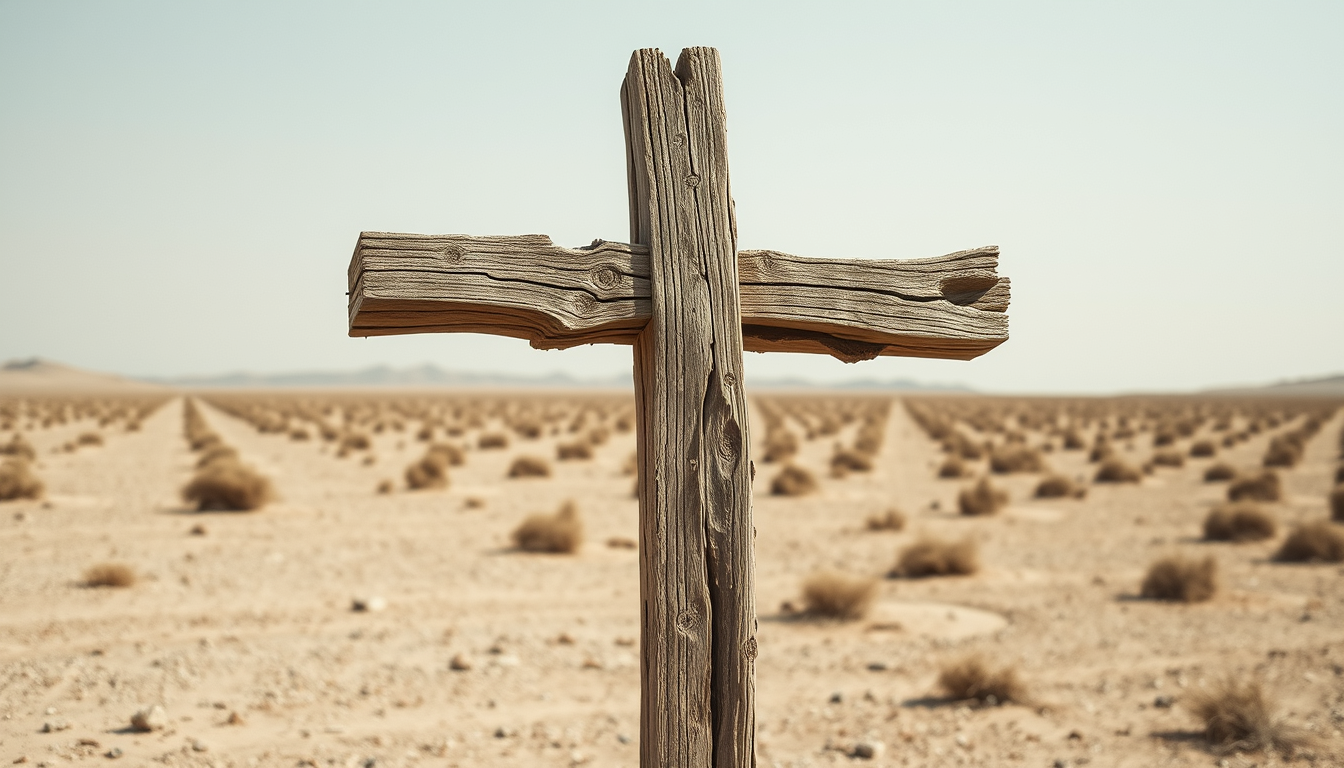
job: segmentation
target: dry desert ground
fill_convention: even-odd
[[[438,392],[0,395],[0,444],[43,485],[40,496],[0,502],[0,761],[52,767],[73,762],[229,766],[635,766],[638,761],[638,620],[637,505],[632,495],[633,403],[630,393]],[[1056,399],[764,393],[751,399],[759,621],[758,756],[761,766],[973,766],[1344,765],[1344,565],[1326,550],[1312,562],[1284,562],[1285,542],[1299,523],[1309,536],[1330,536],[1330,494],[1337,481],[1344,417],[1339,401],[1199,398]],[[1199,703],[1228,682],[1261,687],[1270,705],[1257,737],[1280,738],[1280,750],[1208,741]],[[1274,529],[1244,543],[1204,540],[1206,517],[1240,480],[1253,498],[1266,460],[1280,481],[1252,509]],[[571,500],[583,541],[572,553],[520,552],[511,534],[530,515],[554,513]],[[1141,592],[1150,563],[1174,555],[1213,561],[1184,600],[1146,599]],[[215,459],[270,484],[235,492],[256,511],[215,511],[229,502],[207,488],[186,502],[181,489]],[[899,554],[928,537],[972,548],[974,573],[926,577]],[[945,673],[971,660],[1013,678],[998,695],[948,689]],[[518,457],[539,458],[549,477],[508,477]],[[1137,473],[1132,482],[1094,482],[1105,463]],[[986,476],[991,486],[976,497],[963,515],[958,496]],[[831,572],[830,604],[824,582],[805,595],[804,581]],[[1205,481],[1210,466],[1222,462],[1236,478]],[[1051,475],[1061,496],[1036,498],[1037,487]],[[797,477],[772,493],[786,467]]]

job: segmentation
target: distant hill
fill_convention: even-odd
[[[1285,381],[1257,387],[1241,387],[1211,390],[1210,394],[1262,395],[1318,397],[1344,397],[1344,374],[1322,377]]]
[[[40,394],[98,393],[102,392],[117,393],[148,392],[161,391],[162,387],[142,381],[137,381],[114,375],[88,371],[37,358],[21,360],[11,360],[0,365],[0,392],[9,393],[18,392]]]

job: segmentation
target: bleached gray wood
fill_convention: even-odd
[[[350,266],[350,336],[462,331],[493,333],[527,339],[537,348],[561,348],[597,342],[631,343],[650,318],[648,249],[644,246],[600,241],[590,248],[569,249],[556,246],[544,235],[509,237],[434,236],[363,233]],[[1009,279],[997,276],[998,248],[989,247],[918,260],[814,259],[770,251],[742,251],[737,256],[745,350],[759,352],[782,351],[827,353],[850,362],[882,355],[972,359],[1008,339]]]

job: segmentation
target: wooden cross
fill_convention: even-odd
[[[476,331],[527,339],[535,348],[562,348],[598,342],[633,344],[637,411],[641,641],[641,766],[754,766],[754,661],[757,654],[749,439],[742,367],[742,350],[827,353],[849,363],[884,355],[971,359],[1006,341],[1009,282],[996,274],[998,249],[991,246],[923,260],[809,259],[772,251],[739,251],[728,173],[719,52],[712,48],[683,49],[675,69],[656,48],[634,52],[621,89],[629,185],[631,244],[597,241],[585,248],[563,249],[543,235],[484,237],[363,232],[348,269],[350,336]]]

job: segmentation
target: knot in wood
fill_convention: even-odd
[[[676,620],[676,628],[678,632],[688,637],[696,637],[699,633],[699,614],[690,608],[681,610],[677,615]]]
[[[594,269],[590,275],[590,279],[594,285],[603,290],[610,290],[616,287],[620,281],[620,275],[614,267],[605,264]]]
[[[758,655],[758,644],[756,638],[753,636],[746,639],[742,645],[742,653],[744,658],[750,662],[754,662]]]
[[[572,302],[572,306],[574,313],[580,316],[586,316],[590,314],[597,308],[598,304],[597,299],[586,293],[579,293]]]
[[[465,254],[465,250],[462,246],[454,244],[450,244],[445,246],[442,252],[442,256],[447,263],[455,264],[463,260]]]
[[[698,187],[700,181],[700,177],[695,174],[689,174],[685,179],[685,184],[689,187],[694,188]]]
[[[742,434],[741,429],[736,420],[729,418],[724,422],[718,437],[717,446],[719,456],[729,466],[735,465],[740,457],[742,448]]]

